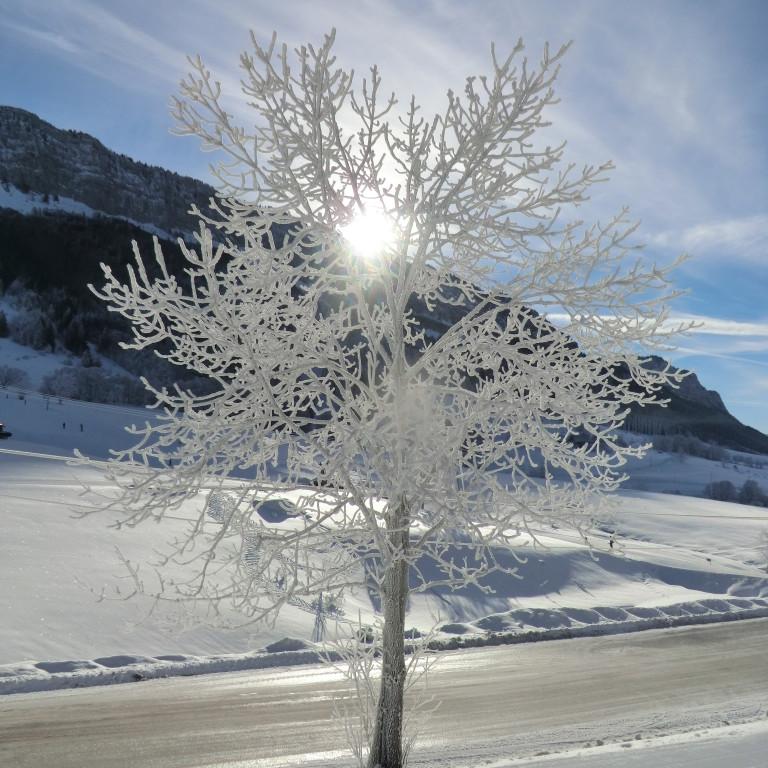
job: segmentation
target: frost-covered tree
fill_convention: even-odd
[[[0,365],[0,387],[8,387],[27,388],[30,383],[28,374],[22,369],[6,365]]]
[[[765,493],[757,481],[749,479],[744,481],[738,493],[738,501],[742,504],[760,506],[764,506],[767,498]]]
[[[587,225],[566,215],[610,169],[610,164],[578,169],[562,163],[563,148],[539,141],[564,48],[533,63],[523,58],[522,43],[501,59],[493,49],[488,75],[468,78],[461,94],[449,90],[442,112],[426,118],[413,97],[403,105],[384,95],[377,67],[361,83],[335,63],[332,33],[321,44],[290,51],[275,40],[241,57],[243,93],[256,114],[253,128],[241,128],[222,104],[220,87],[197,57],[173,109],[179,133],[199,136],[205,149],[222,150],[227,160],[215,168],[222,195],[201,218],[197,248],[182,245],[188,264],[184,277],[168,273],[159,245],[149,263],[138,253],[126,283],[105,267],[106,283],[96,294],[133,323],[132,349],[155,348],[160,356],[215,381],[216,391],[200,398],[184,391],[153,390],[161,416],[142,430],[137,446],[116,456],[111,473],[124,492],[112,506],[129,525],[159,519],[185,499],[198,498],[201,515],[168,558],[199,566],[188,580],[164,579],[162,598],[232,604],[253,621],[270,616],[292,599],[334,596],[363,583],[380,599],[382,672],[367,761],[389,768],[402,765],[405,612],[409,593],[472,584],[489,592],[487,576],[497,571],[516,575],[516,561],[501,556],[504,547],[536,540],[536,530],[552,521],[587,533],[604,494],[617,488],[626,456],[643,453],[615,437],[630,404],[647,404],[679,374],[642,367],[642,349],[663,344],[669,334],[667,272],[634,250],[626,210],[604,223]],[[274,499],[299,486],[292,517],[258,514]],[[225,485],[229,495],[209,491]]]
[[[768,572],[768,529],[765,529],[760,532],[759,539],[759,553],[762,567]]]
[[[706,498],[722,501],[736,501],[738,498],[738,493],[736,488],[730,480],[712,481],[704,487],[704,494]]]

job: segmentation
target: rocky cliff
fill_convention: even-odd
[[[31,113],[17,108],[0,105],[0,182],[12,185],[23,192],[31,192],[74,199],[101,213],[125,218],[138,223],[148,223],[175,235],[197,230],[196,220],[187,213],[192,202],[204,209],[214,192],[212,187],[198,180],[136,161],[108,149],[96,139],[84,133],[58,129]]]

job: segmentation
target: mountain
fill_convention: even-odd
[[[689,373],[677,389],[665,385],[657,398],[669,401],[665,408],[651,407],[641,408],[634,405],[625,422],[625,428],[632,432],[654,436],[689,435],[707,443],[714,443],[726,448],[754,453],[768,454],[768,436],[751,427],[744,425],[728,411],[718,392],[707,389],[702,385],[694,372]],[[666,366],[666,361],[657,356],[652,356],[647,364],[649,368],[658,370]]]
[[[198,229],[196,219],[187,213],[192,202],[204,210],[215,189],[201,181],[139,162],[111,151],[90,135],[75,131],[58,129],[32,113],[14,107],[0,106],[0,183],[11,185],[25,194],[32,193],[75,200],[105,215],[122,218],[139,223],[148,223],[173,235],[181,234]]]
[[[145,373],[148,366],[161,381],[169,381],[175,371],[161,369],[156,357],[127,356],[118,346],[129,332],[123,320],[111,314],[86,290],[87,282],[101,283],[100,261],[106,262],[119,274],[132,258],[130,241],[136,239],[143,253],[151,252],[151,233],[167,240],[163,248],[171,271],[181,270],[182,258],[171,237],[197,229],[197,221],[186,212],[192,202],[204,209],[215,191],[206,183],[118,155],[87,134],[61,130],[22,109],[0,106],[0,242],[3,248],[0,260],[0,282],[7,287],[24,285],[35,299],[25,298],[46,325],[46,332],[35,336],[41,343],[82,355],[89,344],[130,370]],[[739,422],[727,409],[718,393],[704,388],[692,372],[678,389],[664,388],[659,397],[670,401],[666,408],[633,408],[626,422],[627,430],[650,435],[687,435],[731,449],[768,454],[768,436]],[[423,306],[415,307],[429,338],[439,337],[457,318],[457,308],[448,305],[429,311]],[[647,363],[655,368],[667,364],[656,356]]]

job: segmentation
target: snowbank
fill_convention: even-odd
[[[439,628],[436,639],[430,642],[428,647],[433,650],[449,650],[464,648],[623,633],[664,628],[768,617],[768,600],[761,598],[748,599],[729,598],[725,599],[708,599],[652,608],[616,607],[541,609],[521,609],[490,615],[472,623],[448,624]]]
[[[600,607],[590,610],[564,608],[559,610],[518,610],[486,617],[470,625],[451,624],[443,626],[427,647],[432,651],[533,642],[631,632],[672,627],[768,617],[768,600],[758,599],[713,599],[649,609]],[[321,646],[294,638],[283,638],[261,650],[248,653],[199,656],[172,654],[155,657],[122,655],[86,660],[43,662],[31,661],[0,666],[0,695],[133,682],[163,677],[184,676],[320,663],[323,659],[336,654],[323,653]],[[482,628],[509,627],[516,624],[519,629],[482,632]],[[461,632],[462,637],[446,637]]]
[[[0,694],[21,693],[131,682],[162,677],[194,675],[262,668],[317,663],[321,661],[319,650],[303,642],[286,637],[285,641],[297,650],[271,652],[267,649],[250,653],[203,656],[172,654],[154,657],[123,655],[86,660],[47,662],[30,661],[18,664],[0,666]]]

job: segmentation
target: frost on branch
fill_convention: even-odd
[[[347,587],[365,584],[384,612],[385,676],[396,692],[404,673],[397,653],[408,592],[471,585],[490,591],[488,576],[496,571],[516,575],[515,559],[500,556],[502,546],[535,542],[538,529],[551,523],[571,526],[586,536],[604,494],[616,489],[626,457],[643,452],[615,439],[630,404],[651,404],[659,388],[678,374],[642,367],[642,351],[664,344],[672,332],[667,314],[669,268],[652,265],[634,246],[626,211],[593,226],[568,217],[612,165],[578,168],[563,163],[564,147],[538,143],[564,48],[531,64],[518,45],[508,57],[493,52],[489,75],[468,78],[462,93],[449,91],[442,112],[425,117],[413,97],[404,105],[384,93],[376,66],[362,82],[334,62],[332,33],[321,44],[290,51],[275,38],[241,57],[244,96],[255,112],[254,128],[241,129],[222,105],[220,87],[197,57],[173,107],[179,133],[196,135],[227,158],[216,169],[222,195],[202,219],[195,249],[180,243],[189,265],[183,275],[168,274],[158,245],[152,260],[138,254],[126,282],[105,268],[106,284],[95,293],[132,322],[134,350],[146,348],[217,383],[215,393],[198,398],[184,391],[155,391],[159,420],[139,430],[136,447],[116,455],[111,471],[124,492],[114,506],[130,525],[164,516],[190,497],[199,500],[199,516],[167,557],[191,567],[191,575],[165,583],[164,597],[232,604],[251,620],[271,616],[290,599],[341,594]],[[391,237],[365,259],[344,232],[360,216],[373,214],[387,222]],[[259,513],[265,502],[291,496],[293,514],[277,524]],[[226,514],[211,522],[212,489],[227,491]]]

